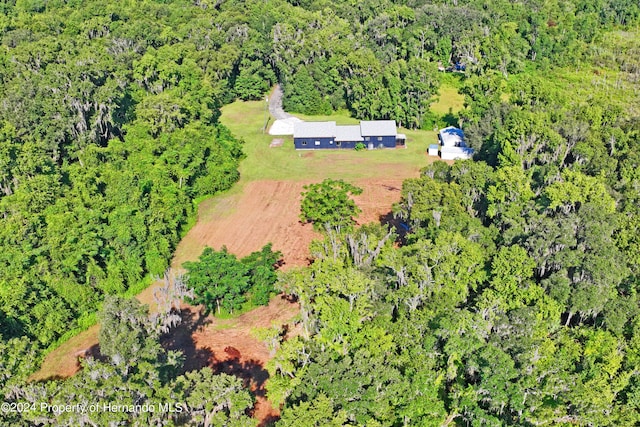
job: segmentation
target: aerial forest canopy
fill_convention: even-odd
[[[112,311],[119,300],[142,320],[147,312],[115,297],[130,295],[166,269],[178,241],[195,218],[195,200],[230,188],[238,179],[243,144],[218,122],[221,106],[236,99],[261,100],[275,83],[282,84],[286,111],[317,115],[345,109],[357,119],[393,119],[406,128],[432,128],[437,119],[428,107],[436,99],[446,68],[455,70],[466,105],[457,118],[476,154],[476,162],[432,165],[404,184],[402,201],[394,208],[402,236],[380,225],[323,227],[307,211],[302,214],[326,235],[312,246],[313,266],[280,276],[279,287],[300,299],[303,336],[282,343],[270,368],[269,399],[283,407],[281,425],[633,425],[640,422],[640,304],[640,158],[639,154],[640,6],[633,0],[582,0],[332,1],[238,0],[148,1],[15,0],[0,5],[0,395],[29,397],[28,387],[16,392],[42,355],[73,330],[91,325],[102,302]],[[232,391],[244,411],[251,399],[234,380],[204,371],[178,377],[179,355],[167,354],[152,342],[158,337],[144,327],[131,336],[144,338],[145,361],[160,390],[180,389],[204,398],[200,382]],[[85,384],[88,397],[97,371],[135,397],[143,387],[156,398],[137,366],[102,365],[93,360],[86,365],[86,373],[67,384],[50,386],[59,402],[68,402],[75,388]],[[13,425],[31,423],[16,416]]]

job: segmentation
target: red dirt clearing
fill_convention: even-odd
[[[184,261],[197,259],[206,245],[218,250],[224,245],[231,252],[241,257],[259,249],[268,242],[273,242],[273,249],[281,251],[285,262],[284,269],[308,264],[309,246],[312,239],[319,237],[310,224],[301,224],[298,217],[303,186],[311,182],[285,181],[256,181],[245,184],[242,193],[204,202],[201,206],[198,222],[189,232],[177,248],[173,267],[179,267]],[[354,198],[362,213],[358,219],[358,223],[377,221],[390,212],[393,203],[399,201],[403,179],[390,179],[362,180],[353,183],[363,189],[363,194]]]
[[[185,355],[185,372],[210,365],[216,372],[222,372],[237,376],[243,380],[245,387],[251,390],[256,396],[256,402],[251,414],[264,425],[278,418],[280,412],[272,407],[266,396],[265,384],[269,376],[265,368],[266,363],[272,358],[266,344],[254,338],[251,331],[255,328],[267,328],[273,326],[284,327],[289,331],[288,336],[295,336],[299,331],[291,322],[298,312],[299,307],[282,297],[278,297],[271,300],[268,306],[257,308],[234,319],[219,319],[209,316],[204,318],[198,308],[188,307],[182,311],[183,322],[162,342],[166,348],[181,350]]]

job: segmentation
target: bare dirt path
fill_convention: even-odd
[[[272,117],[276,120],[282,120],[295,117],[288,113],[283,110],[282,103],[283,92],[279,84],[276,84],[268,100],[269,102],[269,111]]]

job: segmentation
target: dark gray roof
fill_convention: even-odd
[[[360,126],[362,136],[393,136],[395,137],[397,133],[395,120],[380,120],[376,121],[361,121]]]
[[[336,128],[336,134],[335,141],[341,141],[356,142],[363,141],[363,137],[361,136],[360,125],[337,125]]]
[[[336,136],[336,121],[329,121],[327,122],[299,122],[294,124],[293,138],[332,138]]]

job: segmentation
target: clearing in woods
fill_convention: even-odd
[[[377,221],[389,212],[393,203],[399,200],[402,180],[419,176],[419,169],[435,159],[426,156],[426,147],[436,140],[435,132],[403,130],[407,138],[407,149],[362,151],[317,151],[295,152],[291,137],[285,137],[283,147],[268,148],[273,137],[263,132],[266,114],[264,101],[238,102],[223,107],[221,121],[238,137],[245,140],[244,149],[247,156],[240,165],[241,179],[229,192],[204,200],[199,206],[197,222],[182,240],[176,251],[172,266],[178,269],[186,260],[196,260],[206,245],[219,250],[223,245],[240,258],[272,241],[274,250],[280,250],[284,257],[284,269],[308,264],[308,245],[316,235],[310,225],[301,224],[297,218],[304,184],[321,181],[326,178],[343,179],[363,188],[363,193],[354,199],[363,211],[357,223]],[[297,313],[297,305],[277,297],[266,307],[261,307],[230,320],[201,316],[198,308],[187,306],[183,313],[185,321],[163,341],[165,346],[185,351],[187,369],[209,365],[219,370],[236,374],[256,393],[257,401],[253,414],[264,425],[277,418],[279,412],[266,401],[264,386],[267,376],[264,367],[270,356],[267,346],[250,335],[251,328],[274,324],[287,325],[296,333],[291,323]],[[97,351],[98,324],[69,340],[47,356],[40,370],[31,378],[40,379],[72,376],[78,370],[78,357]],[[153,291],[157,284],[149,287],[136,297],[154,309]],[[340,124],[354,121],[345,115],[330,116]],[[308,120],[322,120],[322,117],[304,118]]]

